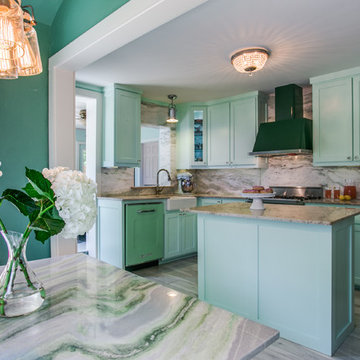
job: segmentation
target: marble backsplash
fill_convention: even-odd
[[[197,193],[214,194],[230,194],[239,195],[242,189],[250,187],[254,185],[273,186],[319,186],[324,185],[335,186],[333,185],[343,186],[345,179],[353,180],[357,188],[357,195],[360,199],[360,167],[314,167],[312,164],[312,155],[302,155],[300,156],[286,156],[269,158],[267,167],[262,169],[227,169],[205,170],[190,170],[193,174]]]

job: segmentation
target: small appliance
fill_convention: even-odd
[[[192,178],[193,177],[191,173],[187,172],[184,172],[177,174],[178,184],[178,193],[182,194],[184,193],[188,193],[192,192],[194,188],[194,184]]]

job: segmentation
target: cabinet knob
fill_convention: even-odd
[[[355,159],[359,159],[359,156],[355,156]]]
[[[351,156],[348,156],[347,159],[350,160],[351,158]],[[355,156],[355,158],[356,158],[356,157]]]

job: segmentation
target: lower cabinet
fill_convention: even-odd
[[[164,260],[178,257],[197,252],[197,214],[176,211],[165,214],[165,239]]]
[[[206,206],[210,205],[223,204],[237,202],[245,202],[245,199],[235,198],[199,198],[198,201],[198,206]]]
[[[360,225],[359,223],[355,223],[354,240],[354,281],[355,285],[359,290],[360,288]]]

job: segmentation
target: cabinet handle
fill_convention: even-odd
[[[146,213],[151,213],[157,211],[154,209],[151,209],[147,210],[137,210],[138,215],[139,214]]]
[[[355,159],[359,159],[359,156],[355,156]]]
[[[351,156],[348,156],[347,159],[350,160],[351,158]]]

